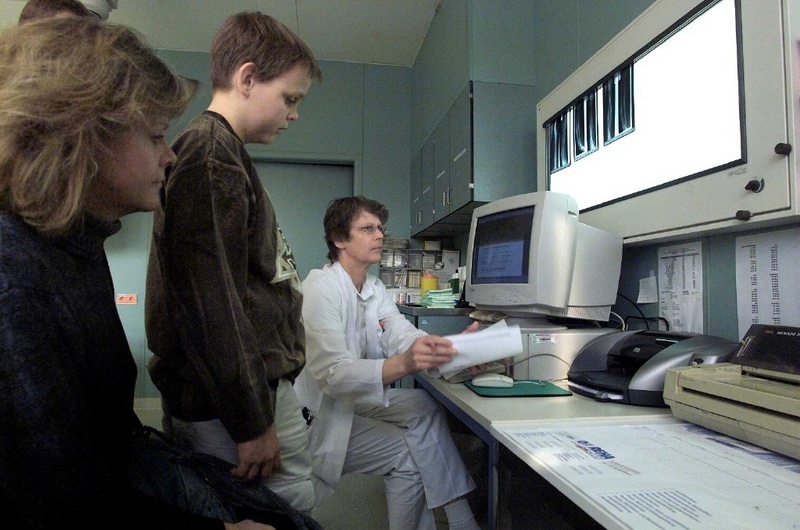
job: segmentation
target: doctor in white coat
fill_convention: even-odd
[[[479,529],[465,496],[475,486],[453,442],[443,408],[423,389],[390,388],[391,384],[406,375],[435,368],[453,357],[456,351],[448,339],[427,334],[417,329],[401,315],[380,280],[367,272],[371,265],[380,262],[387,211],[382,204],[359,196],[334,200],[329,205],[324,220],[325,235],[331,263],[322,269],[312,270],[303,283],[303,316],[306,333],[306,365],[295,384],[299,399],[308,410],[313,469],[318,502],[334,490],[342,474],[355,473],[384,476],[390,530],[436,529],[432,509],[443,505],[450,529]]]

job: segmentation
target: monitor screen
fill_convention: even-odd
[[[478,219],[476,224],[474,252],[472,258],[472,282],[476,284],[495,283],[527,283],[528,279],[531,238],[531,228],[533,223],[534,205],[490,215]]]

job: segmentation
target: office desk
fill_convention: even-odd
[[[670,409],[631,406],[613,403],[601,403],[583,396],[491,398],[478,396],[463,384],[455,384],[420,373],[414,376],[415,382],[427,391],[488,445],[489,454],[488,471],[488,501],[487,514],[489,530],[498,529],[498,472],[500,443],[492,424],[513,425],[528,425],[534,420],[540,425],[553,427],[568,422],[626,418],[648,418],[671,417]]]
[[[575,504],[583,512],[607,529],[666,528],[800,528],[800,462],[674,418],[669,408],[651,408],[598,402],[583,396],[488,398],[480,397],[465,386],[417,374],[414,379],[489,446],[488,527],[498,529],[498,478],[499,450],[502,445]]]

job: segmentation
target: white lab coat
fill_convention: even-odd
[[[350,277],[338,262],[320,269],[312,270],[303,283],[303,316],[306,333],[306,365],[296,380],[295,387],[300,403],[309,408],[315,417],[309,432],[314,473],[318,480],[317,486],[325,491],[318,493],[318,500],[332,492],[339,482],[348,447],[354,411],[355,403],[388,407],[387,390],[382,381],[382,366],[385,358],[407,350],[416,338],[426,335],[411,324],[398,310],[382,283],[373,275],[368,275],[359,294]],[[364,311],[359,310],[358,298],[363,301]],[[365,334],[359,333],[360,327],[365,327]]]

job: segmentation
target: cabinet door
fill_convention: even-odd
[[[454,211],[469,203],[473,198],[473,168],[472,163],[473,159],[472,148],[472,98],[471,83],[469,83],[452,106],[449,113],[449,184],[450,188],[448,196],[449,202],[449,210]]]
[[[449,170],[449,155],[450,151],[449,142],[449,117],[445,116],[435,130],[433,134],[434,144],[434,222],[440,220],[450,213],[449,204],[450,183]]]
[[[410,225],[411,233],[414,233],[422,227],[422,211],[421,207],[422,203],[421,196],[422,162],[421,153],[414,157],[411,164],[410,179]]]
[[[423,146],[421,154],[421,179],[420,204],[421,218],[420,229],[425,228],[433,224],[434,196],[434,140],[432,135]]]

